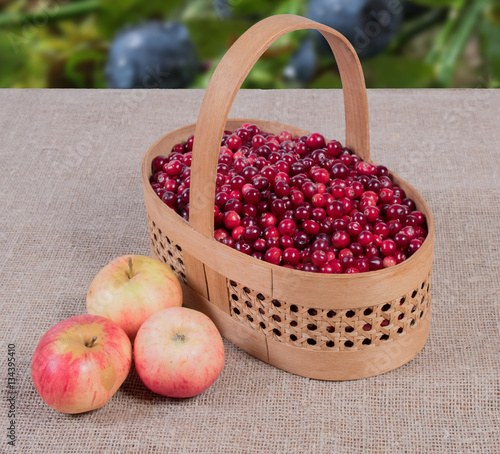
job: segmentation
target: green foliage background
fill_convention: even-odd
[[[102,88],[106,86],[103,70],[109,46],[116,32],[125,26],[151,19],[177,20],[187,25],[204,67],[190,88],[205,88],[217,63],[237,37],[257,21],[270,15],[285,13],[306,15],[307,2],[299,0],[226,0],[231,14],[225,14],[214,0],[120,0],[16,0],[7,2],[0,0],[0,87],[36,88],[55,87]],[[411,3],[427,6],[426,10],[415,16],[406,18],[397,36],[387,50],[373,58],[362,61],[367,86],[374,88],[463,87],[500,87],[500,6],[498,0],[415,0]],[[286,88],[295,86],[281,77],[283,69],[306,32],[297,32],[285,36],[272,46],[254,68],[245,82],[245,88]],[[308,88],[340,87],[340,81],[332,56],[321,56],[313,80],[307,84]]]

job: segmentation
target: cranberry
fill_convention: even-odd
[[[242,191],[244,201],[249,204],[255,205],[259,202],[261,198],[261,194],[257,189],[253,187],[250,187],[245,190],[245,187]]]
[[[427,235],[425,216],[399,186],[394,184],[387,168],[362,161],[359,157],[336,141],[326,142],[321,134],[315,133],[295,138],[286,130],[275,135],[263,132],[255,125],[246,123],[233,132],[225,130],[219,151],[214,208],[214,238],[218,241],[256,258],[300,270],[327,273],[354,273],[380,269],[400,263],[420,249]],[[157,156],[151,161],[151,187],[167,206],[176,210],[184,219],[189,219],[190,177],[194,137],[190,136],[186,142],[175,144],[169,156]]]
[[[412,255],[422,246],[423,242],[422,240],[418,239],[414,239],[410,241],[410,242],[407,249],[408,255]]]
[[[160,155],[156,157],[155,157],[152,162],[152,169],[153,173],[159,172],[159,171],[163,170],[163,167],[167,161],[167,159],[165,156],[161,155]]]
[[[224,224],[226,228],[230,229],[234,229],[234,228],[239,226],[241,222],[241,220],[239,214],[235,211],[230,211],[225,213],[224,218]]]
[[[379,270],[384,268],[383,260],[382,258],[377,256],[370,259],[369,266],[371,271]]]
[[[391,256],[388,256],[383,259],[383,266],[386,268],[391,267],[396,265],[397,263],[395,258]]]
[[[279,224],[278,229],[280,234],[283,235],[293,236],[297,230],[296,225],[294,221],[290,219],[283,219]]]
[[[303,205],[296,208],[294,214],[294,218],[297,220],[305,220],[310,218],[311,214],[311,209],[307,206]]]
[[[342,152],[342,146],[338,141],[332,140],[334,141],[330,141],[327,145],[326,152],[328,156],[336,158],[340,156]]]
[[[325,140],[324,138],[321,134],[317,133],[312,133],[307,137],[306,144],[309,148],[314,150],[316,149],[325,147]]]
[[[396,242],[391,239],[387,239],[383,241],[382,240],[381,251],[385,256],[392,256],[395,252],[397,248]]]
[[[236,199],[232,198],[227,201],[224,206],[224,211],[234,211],[239,214],[240,213],[242,209],[242,205],[240,201]]]
[[[282,250],[277,247],[271,247],[265,252],[264,259],[266,261],[273,264],[278,265],[280,264],[282,257]]]
[[[407,213],[407,208],[401,205],[397,204],[392,204],[387,210],[387,211],[386,215],[389,220],[400,220],[400,221],[406,217]]]
[[[339,248],[343,248],[347,247],[350,241],[350,238],[348,233],[342,230],[338,230],[333,234],[332,239],[332,243],[334,247]]]
[[[263,214],[262,214],[260,218],[258,218],[258,225],[263,229],[265,229],[269,227],[274,226],[277,224],[277,218],[274,214],[267,212]]]
[[[374,238],[373,234],[367,230],[363,230],[357,237],[357,241],[361,246],[365,247],[369,246],[372,242]]]
[[[297,249],[302,250],[310,244],[310,239],[308,235],[304,232],[300,231],[297,231],[293,237],[294,243],[294,245]]]

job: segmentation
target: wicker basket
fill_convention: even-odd
[[[430,289],[434,236],[434,222],[430,209],[414,188],[392,173],[394,179],[416,203],[417,207],[427,217],[428,236],[420,249],[407,260],[392,268],[353,275],[329,275],[292,270],[263,262],[216,242],[213,238],[214,221],[213,210],[216,172],[220,142],[224,129],[233,130],[245,122],[255,123],[265,132],[277,133],[286,128],[295,136],[309,133],[288,125],[250,119],[226,120],[231,104],[243,80],[262,53],[278,38],[288,32],[301,29],[317,29],[325,36],[334,52],[343,83],[346,124],[346,144],[365,160],[370,162],[367,96],[361,67],[355,51],[344,37],[332,29],[299,16],[281,15],[265,19],[248,30],[229,50],[216,69],[202,103],[197,123],[176,130],[159,139],[147,152],[142,163],[142,174],[152,254],[172,267],[183,284],[185,305],[202,311],[212,318],[224,337],[261,360],[292,373],[312,378],[328,380],[350,380],[377,375],[399,367],[412,359],[423,347],[428,337],[431,312],[431,294]],[[156,155],[168,155],[175,144],[183,141],[194,133],[196,138],[193,151],[189,223],[162,202],[150,186],[151,162]]]

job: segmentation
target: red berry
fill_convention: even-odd
[[[264,256],[264,260],[270,263],[277,265],[279,265],[281,261],[282,255],[281,249],[277,247],[272,247],[266,251]]]

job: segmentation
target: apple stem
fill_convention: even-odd
[[[89,340],[91,341],[85,344],[87,348],[92,348],[97,340],[97,336],[93,336],[91,340]]]
[[[180,333],[176,333],[172,338],[173,341],[180,342],[184,342],[186,339],[184,334]]]
[[[129,256],[128,261],[129,277],[129,279],[132,279],[133,275],[132,260]]]

